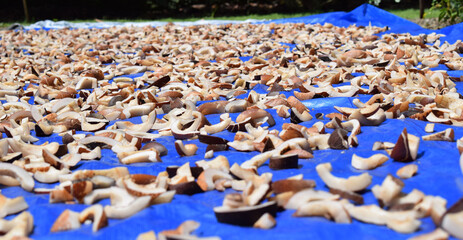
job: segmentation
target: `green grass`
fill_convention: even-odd
[[[258,15],[254,14],[242,16],[234,16],[214,17],[192,18],[174,18],[152,19],[125,19],[103,20],[106,21],[129,22],[157,21],[172,22],[193,21],[202,20],[200,19],[209,20],[238,20],[255,19],[259,20],[270,19],[274,19],[289,18],[306,16],[311,15],[317,14],[320,12],[304,12],[306,13],[286,14],[277,13],[262,15]],[[398,10],[397,9],[393,10],[387,10],[394,14],[403,18],[410,19],[415,19],[419,18],[419,9],[402,9]],[[432,11],[426,8],[425,13],[425,18],[433,18],[438,17],[439,12],[436,10]],[[12,22],[0,22],[0,27],[6,27],[12,24]],[[95,22],[95,20],[72,20],[69,22]],[[19,22],[26,25],[29,23],[23,22]]]
[[[173,18],[151,19],[126,19],[106,20],[103,21],[131,22],[156,21],[169,22],[176,22],[195,21],[203,19],[206,20],[241,20],[254,19],[258,20],[273,19],[290,18],[306,16],[317,14],[321,12],[303,12],[305,13],[285,14],[277,13],[262,15],[253,14],[249,15],[241,16],[232,16],[212,17],[208,17],[184,18]],[[419,18],[419,9],[401,9],[399,10],[396,9],[392,10],[386,10],[400,17],[410,19],[415,19]],[[426,8],[425,13],[425,18],[431,18],[438,17],[439,12],[435,10],[433,12]],[[69,22],[82,22],[85,20],[72,20]],[[95,20],[90,20],[90,22],[95,22]]]
[[[419,17],[419,9],[395,9],[391,10],[387,10],[390,12],[400,17],[408,19],[418,19]],[[424,19],[425,18],[437,18],[439,14],[439,12],[440,11],[436,10],[425,9]]]
[[[156,21],[169,22],[184,22],[188,21],[209,20],[238,20],[236,21],[251,19],[261,20],[272,19],[276,19],[289,18],[307,16],[317,14],[321,12],[304,12],[306,13],[285,14],[279,13],[275,13],[263,15],[253,14],[242,16],[232,16],[210,17],[205,17],[183,18],[172,18],[150,19],[130,19],[102,20],[105,21],[130,22]],[[72,20],[69,22],[82,22],[85,20]],[[95,20],[90,20],[90,22],[95,22]]]

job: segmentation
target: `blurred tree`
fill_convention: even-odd
[[[26,0],[22,0],[23,4],[25,19],[26,22],[29,22],[30,18],[29,17],[29,13],[27,5],[27,1]]]

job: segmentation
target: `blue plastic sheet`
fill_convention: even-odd
[[[201,236],[219,236],[223,239],[388,239],[404,239],[418,234],[432,231],[435,227],[430,218],[425,218],[419,231],[413,234],[401,234],[393,231],[384,226],[361,223],[355,220],[350,224],[338,224],[320,217],[297,218],[292,216],[294,211],[290,210],[279,212],[276,217],[277,225],[273,230],[262,230],[218,223],[214,215],[213,208],[222,204],[224,196],[234,190],[222,192],[213,191],[190,196],[176,195],[171,204],[153,205],[129,218],[121,220],[110,219],[108,226],[95,233],[91,232],[91,225],[85,225],[77,230],[50,234],[51,225],[63,210],[68,209],[80,211],[87,206],[79,204],[48,204],[48,195],[38,195],[27,192],[18,187],[2,187],[2,193],[8,197],[24,196],[29,206],[29,210],[34,217],[34,230],[31,237],[35,239],[135,239],[140,233],[152,230],[159,232],[163,230],[176,228],[183,221],[191,219],[200,222],[201,226],[194,234]],[[315,166],[320,163],[331,162],[333,167],[333,175],[346,177],[364,172],[352,168],[350,162],[353,153],[365,157],[372,154],[371,148],[375,141],[384,141],[395,142],[403,129],[407,128],[409,133],[420,137],[426,134],[424,130],[426,122],[409,119],[401,120],[389,119],[377,127],[362,127],[362,133],[358,135],[359,147],[346,150],[326,150],[314,151],[314,159],[299,161],[301,168],[296,169],[273,171],[265,164],[258,169],[259,173],[273,172],[273,181],[304,173],[304,179],[314,179],[317,184],[316,189],[328,190],[316,173]],[[449,207],[463,196],[463,176],[459,167],[459,154],[454,142],[421,141],[416,162],[419,168],[418,175],[405,181],[404,193],[408,193],[416,188],[428,195],[439,195],[446,199]],[[305,17],[275,20],[264,23],[274,22],[276,23],[301,22],[309,24],[330,22],[338,26],[358,25],[389,26],[389,32],[418,34],[432,32],[413,23],[370,5],[365,4],[350,12],[334,12]],[[188,161],[193,166],[195,161],[203,159],[206,145],[196,140],[188,141],[199,145],[197,155],[189,157],[179,157],[173,146],[174,137],[163,137],[157,140],[166,146],[169,152],[168,156],[162,158],[163,163],[149,163],[135,164],[128,166],[130,173],[147,173],[156,175],[168,166],[181,165]],[[305,105],[311,110],[311,114],[335,112],[334,106],[354,107],[352,103],[353,98],[324,98],[304,101]],[[77,169],[104,169],[120,166],[117,157],[109,150],[103,150],[103,159],[96,161],[82,161]],[[380,184],[388,174],[393,174],[406,163],[387,161],[384,165],[368,172],[373,176],[373,185]],[[442,39],[453,43],[463,36],[463,24],[457,24],[435,32],[447,35]],[[219,152],[214,155],[225,154],[231,163],[241,163],[257,154],[257,152],[244,153],[231,150],[226,152]],[[364,195],[365,204],[378,204],[373,195],[369,190]],[[281,130],[281,126],[290,120],[275,117],[277,124],[269,129]],[[215,134],[229,140],[233,140],[234,134],[226,132]],[[455,138],[463,137],[463,128],[453,127],[455,131]],[[211,115],[207,117],[211,123],[218,123],[219,115]],[[40,141],[61,141],[61,137],[53,136]],[[450,126],[437,124],[434,130],[441,131]],[[256,86],[255,91],[266,92],[266,86]],[[457,77],[461,76],[462,71],[453,71],[448,73]],[[300,123],[305,126],[311,126],[316,120]],[[366,101],[371,96],[359,96],[360,101]],[[51,187],[46,184],[37,184],[37,187]],[[133,118],[133,123],[141,122],[140,118]],[[99,202],[104,205],[109,204],[108,200]],[[232,119],[239,114],[231,114]],[[275,115],[274,109],[268,111]]]

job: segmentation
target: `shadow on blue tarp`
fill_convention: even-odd
[[[86,238],[107,239],[134,239],[140,233],[152,230],[159,232],[163,230],[176,228],[181,222],[191,219],[201,222],[201,227],[194,233],[200,236],[219,236],[223,239],[381,239],[404,239],[416,234],[432,231],[435,227],[429,217],[424,219],[421,228],[417,233],[408,235],[397,233],[385,227],[361,223],[355,220],[350,224],[337,224],[320,217],[296,218],[291,216],[294,211],[285,211],[277,214],[277,225],[274,229],[266,230],[239,227],[217,223],[212,208],[222,204],[224,196],[232,190],[221,192],[214,191],[190,196],[176,195],[172,203],[152,206],[125,220],[109,220],[109,226],[95,233],[91,232],[91,225],[85,225],[77,230],[58,233],[49,233],[51,225],[63,210],[68,209],[79,211],[86,207],[79,204],[48,204],[48,195],[37,195],[26,192],[18,187],[2,188],[2,193],[8,197],[24,196],[34,217],[35,228],[31,238],[36,239],[82,239]],[[420,136],[425,135],[424,129],[426,122],[408,119],[402,120],[390,119],[377,127],[362,127],[362,133],[358,136],[359,146],[345,151],[335,150],[314,151],[314,159],[300,160],[301,169],[271,171],[266,163],[259,169],[259,173],[272,171],[274,181],[302,173],[305,179],[314,179],[317,184],[316,189],[327,190],[314,168],[318,163],[331,162],[333,166],[333,175],[344,177],[359,174],[363,172],[352,168],[350,162],[353,153],[363,157],[371,155],[373,142],[378,141],[395,142],[405,126],[410,134]],[[419,159],[415,162],[419,166],[418,175],[405,181],[403,192],[408,193],[416,188],[429,195],[439,195],[448,200],[448,207],[463,196],[463,177],[458,163],[459,155],[454,142],[422,142],[419,149]],[[389,26],[389,32],[418,34],[432,32],[413,23],[370,5],[365,4],[350,12],[334,12],[305,17],[274,20],[266,22],[284,23],[288,22],[321,23],[329,22],[339,26],[358,25]],[[190,141],[199,145],[198,155],[180,158],[173,147],[174,137],[163,137],[158,140],[168,148],[169,158],[163,157],[163,163],[137,164],[128,166],[130,173],[147,173],[156,175],[170,165],[181,165],[187,161],[191,164],[203,158],[206,146],[196,140]],[[303,101],[313,114],[335,112],[334,106],[353,107],[352,98],[326,98]],[[120,165],[115,155],[110,150],[104,150],[102,159],[98,161],[84,161],[77,169],[101,169],[114,167]],[[388,160],[384,165],[368,172],[373,176],[373,185],[380,184],[387,174],[393,174],[405,164]],[[463,36],[463,24],[457,24],[435,32],[448,35],[443,40],[454,42]],[[257,152],[243,153],[232,150],[228,152],[219,152],[214,155],[225,154],[231,163],[240,163],[257,154]],[[377,204],[372,192],[368,191],[364,194],[365,204]],[[281,130],[281,125],[290,121],[276,116],[277,125],[271,128]],[[216,135],[229,140],[233,139],[234,133],[223,132]],[[455,138],[463,137],[463,128],[453,127],[455,131]],[[219,115],[210,115],[210,123],[219,122]],[[450,126],[436,124],[435,131],[441,131]],[[300,123],[305,126],[311,126],[316,120]],[[366,101],[371,96],[359,96],[360,101]],[[454,76],[460,76],[462,72],[454,71]],[[99,203],[105,205],[110,203],[106,200]],[[45,183],[37,185],[41,187],[46,187]],[[59,136],[52,140],[61,141]],[[275,115],[275,110],[268,111]],[[230,114],[234,118],[238,114]],[[139,118],[132,120],[140,122]]]

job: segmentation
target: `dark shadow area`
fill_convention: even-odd
[[[157,19],[170,17],[175,18],[234,16],[240,16],[252,14],[291,13],[316,12],[345,11],[349,11],[362,4],[369,1],[363,0],[352,0],[348,1],[340,0],[319,1],[317,0],[277,0],[273,1],[259,0],[187,0],[183,1],[177,0],[134,0],[130,1],[122,0],[88,0],[72,1],[50,0],[26,0],[28,8],[31,22],[47,19],[55,20],[98,19]],[[25,18],[23,5],[22,1],[0,0],[0,21],[23,21]],[[391,9],[398,8],[417,8],[419,4],[415,0],[402,0],[399,4],[392,0],[383,0],[378,7]],[[424,0],[424,6],[429,7],[432,0]]]

